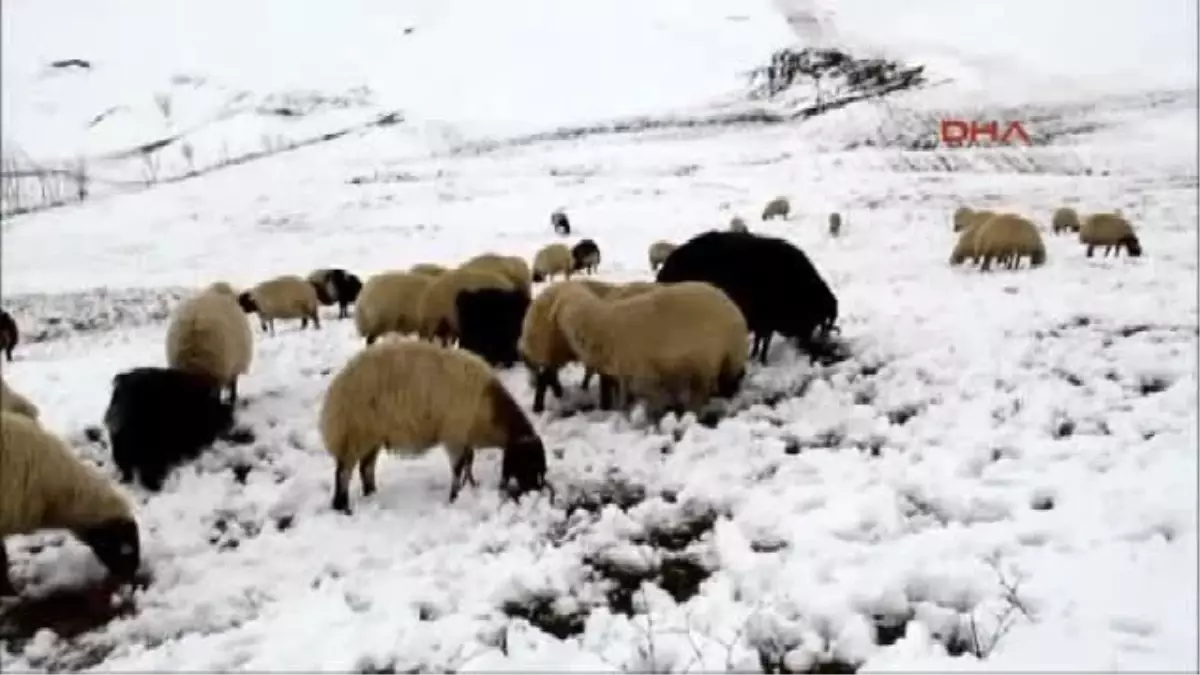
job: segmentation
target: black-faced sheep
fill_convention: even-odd
[[[532,274],[528,264],[523,258],[516,256],[508,256],[488,253],[476,256],[460,265],[458,269],[475,269],[490,272],[509,279],[528,297],[532,294]]]
[[[992,260],[999,260],[1009,269],[1019,268],[1021,257],[1029,257],[1031,267],[1037,267],[1045,263],[1046,257],[1045,247],[1036,226],[1027,219],[1012,213],[1001,213],[987,220],[984,224],[980,225],[975,237],[974,254],[983,260],[979,269],[989,271]]]
[[[359,277],[340,268],[314,270],[306,279],[315,285],[319,301],[323,305],[337,304],[339,309],[338,318],[348,318],[348,307],[355,303],[364,285]]]
[[[571,229],[568,218],[562,210],[556,210],[551,214],[550,219],[554,233],[564,236],[570,235]]]
[[[218,282],[180,304],[173,313],[166,335],[166,351],[168,365],[173,368],[211,377],[222,387],[228,387],[230,403],[236,402],[238,378],[249,370],[253,355],[253,338],[249,324],[232,288],[226,282]]]
[[[734,216],[731,220],[729,226],[729,231],[740,232],[749,232],[748,227],[744,219],[739,216]]]
[[[954,212],[952,216],[953,232],[959,232],[966,228],[973,220],[972,218],[975,213],[971,208],[964,206],[959,206]]]
[[[352,471],[358,466],[364,497],[376,491],[375,466],[381,449],[416,456],[441,443],[445,449],[453,472],[449,501],[454,502],[464,482],[475,483],[471,470],[475,449],[502,447],[501,486],[512,496],[546,487],[546,451],[530,421],[485,362],[467,351],[446,349],[423,342],[384,341],[364,349],[351,358],[331,382],[320,412],[320,430],[327,449],[335,459],[333,509],[349,513],[349,487]]]
[[[583,271],[589,274],[593,273],[597,270],[601,260],[601,255],[599,247],[593,239],[584,239],[575,245],[571,251],[573,261],[572,272],[576,272]]]
[[[836,237],[840,235],[842,224],[842,218],[839,212],[834,212],[829,215],[829,221],[828,225],[829,229],[829,233],[831,237]]]
[[[673,251],[679,246],[671,242],[660,240],[651,244],[648,251],[648,257],[651,271],[656,271]]]
[[[766,205],[762,213],[762,220],[765,221],[777,217],[787,219],[791,210],[790,201],[785,197],[781,196],[771,200]]]
[[[1131,223],[1119,213],[1098,213],[1087,216],[1079,231],[1079,240],[1087,247],[1086,252],[1087,257],[1092,257],[1095,247],[1104,247],[1105,258],[1113,251],[1118,257],[1123,246],[1130,257],[1140,257],[1143,251],[1139,241],[1134,233]]]
[[[508,290],[493,288],[460,291],[456,298],[459,338],[459,347],[477,354],[492,366],[511,367],[519,360],[517,345],[521,334],[522,324],[530,303],[530,297],[520,289]]]
[[[565,287],[576,285],[601,297],[611,286],[590,280],[577,280],[557,283],[544,289],[531,303],[524,317],[518,347],[521,357],[533,376],[534,398],[532,409],[536,414],[545,410],[545,395],[548,389],[560,400],[564,397],[564,390],[558,376],[559,371],[565,366],[578,360],[578,356],[567,341],[559,326],[556,312],[558,297]],[[584,375],[584,389],[591,376],[590,369]]]
[[[409,273],[432,276],[439,276],[447,272],[450,268],[434,263],[421,263],[411,266]]]
[[[419,309],[420,321],[419,335],[426,340],[440,340],[444,346],[451,344],[459,338],[459,328],[456,304],[456,299],[460,292],[490,288],[513,291],[519,288],[507,277],[481,269],[459,268],[435,278],[422,295]]]
[[[2,410],[22,415],[36,421],[39,417],[40,412],[37,406],[25,396],[14,390],[9,386],[2,376],[0,376],[0,410]]]
[[[574,262],[570,249],[565,244],[558,243],[545,246],[535,254],[532,267],[532,281],[538,283],[552,279],[554,275],[560,274],[569,279],[573,270]]]
[[[14,349],[19,340],[19,334],[17,325],[11,314],[0,308],[0,351],[4,352],[7,361],[12,362]]]
[[[712,284],[725,292],[741,311],[755,337],[751,357],[757,356],[765,364],[772,334],[777,332],[796,341],[799,346],[813,353],[818,340],[823,340],[835,327],[838,316],[838,301],[804,252],[783,239],[752,234],[711,231],[696,236],[681,246],[668,257],[657,276],[658,283],[702,281]]]
[[[1063,232],[1079,232],[1081,228],[1081,223],[1079,215],[1077,211],[1070,207],[1060,207],[1054,211],[1052,218],[1052,233],[1059,234]]]
[[[557,299],[555,311],[561,332],[586,366],[620,384],[627,405],[629,394],[645,398],[649,416],[658,417],[667,406],[696,411],[713,395],[733,396],[745,373],[749,333],[742,313],[723,291],[708,283],[698,282],[668,284],[622,300],[604,300],[576,286],[564,286]]]
[[[357,300],[354,318],[357,331],[366,341],[367,346],[373,344],[380,336],[390,333],[405,335],[419,332],[421,327],[421,303],[425,292],[435,280],[436,276],[407,272],[391,271],[377,274],[369,278]]]
[[[216,383],[209,377],[167,368],[140,367],[116,375],[113,380],[113,390],[104,418],[104,423],[109,435],[114,460],[124,482],[130,482],[136,477],[146,489],[158,492],[166,475],[174,466],[196,457],[233,425],[233,406],[221,401]]]
[[[301,329],[306,328],[310,319],[316,329],[320,328],[318,311],[320,303],[318,297],[318,285],[295,275],[286,275],[262,282],[237,297],[239,305],[245,313],[256,313],[260,320],[263,331],[274,335],[274,323],[276,319],[301,319]]]
[[[129,503],[111,481],[76,458],[64,442],[27,417],[2,410],[0,414],[0,595],[16,595],[12,583],[3,538],[13,535],[29,534],[45,529],[67,529],[89,547],[114,578],[122,582],[132,582],[140,566],[140,545],[138,528]]]

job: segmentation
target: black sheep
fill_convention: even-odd
[[[800,347],[812,353],[817,339],[824,339],[834,327],[838,314],[838,301],[803,251],[783,239],[742,232],[710,231],[694,237],[670,254],[658,272],[657,281],[663,283],[690,281],[704,281],[721,288],[741,310],[754,337],[750,358],[758,357],[765,365],[770,341],[774,331],[795,340]]]
[[[590,239],[583,239],[572,248],[573,272],[585,271],[589,273],[594,273],[598,267],[600,260],[600,249],[594,240]]]
[[[570,235],[571,231],[570,224],[566,215],[563,211],[556,211],[551,214],[551,223],[555,233],[564,236]]]
[[[0,348],[5,354],[7,361],[12,362],[14,348],[18,341],[19,337],[18,328],[14,319],[7,311],[0,309]]]
[[[348,318],[348,307],[355,302],[363,286],[361,279],[357,276],[341,268],[331,268],[314,271],[308,278],[315,284],[319,302],[323,305],[330,305],[336,302],[339,308],[339,318]]]
[[[479,290],[459,292],[455,299],[459,328],[459,347],[473,352],[493,366],[512,367],[519,359],[517,344],[521,333],[523,320],[530,304],[530,297],[520,290],[503,290],[492,288],[484,288]]]
[[[221,401],[217,384],[205,376],[168,368],[140,367],[118,374],[113,381],[113,391],[104,419],[110,438],[114,460],[124,482],[132,481],[136,472],[141,484],[149,490],[159,490],[166,475],[175,465],[196,457],[233,425],[233,406]]]

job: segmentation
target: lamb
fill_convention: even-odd
[[[88,546],[113,577],[122,582],[133,582],[140,566],[139,531],[129,503],[108,479],[76,458],[64,442],[27,417],[7,411],[0,411],[0,595],[17,595],[12,583],[3,537],[29,534],[45,529],[66,529]]]
[[[574,266],[574,260],[570,249],[565,244],[557,243],[545,246],[535,254],[532,269],[532,281],[538,283],[552,279],[555,274],[561,274],[569,280]]]
[[[837,327],[838,301],[804,252],[785,240],[748,233],[712,231],[695,236],[674,251],[658,272],[657,280],[660,284],[688,281],[705,281],[724,291],[741,311],[755,337],[750,357],[758,356],[765,365],[772,334],[776,331],[796,341],[799,346],[815,356],[815,348]]]
[[[592,280],[576,280],[553,284],[541,292],[531,303],[523,319],[518,348],[521,357],[533,376],[534,398],[532,409],[535,413],[543,413],[546,391],[550,389],[558,399],[564,398],[564,391],[557,374],[563,367],[578,360],[578,356],[566,340],[559,326],[557,318],[557,301],[564,288],[577,286],[600,297],[605,289]],[[584,375],[584,389],[591,378],[590,368]]]
[[[678,248],[678,245],[664,240],[660,240],[651,244],[649,248],[648,254],[651,271],[655,271],[662,266],[671,253]]]
[[[532,276],[530,268],[523,258],[515,256],[506,256],[488,253],[476,256],[461,265],[458,269],[476,269],[490,272],[509,279],[528,297],[532,295]]]
[[[410,268],[409,273],[431,276],[439,276],[447,272],[448,268],[444,266],[432,263],[419,263]]]
[[[434,279],[422,295],[419,307],[420,325],[418,332],[421,337],[428,340],[440,340],[443,345],[449,345],[459,338],[459,330],[456,303],[456,299],[460,292],[491,288],[512,291],[518,288],[510,279],[491,272],[468,268],[459,268]]]
[[[776,217],[787,219],[791,210],[790,201],[785,197],[780,196],[768,202],[764,208],[762,215],[762,220],[766,221]]]
[[[1096,247],[1104,247],[1105,258],[1115,249],[1115,255],[1119,257],[1121,246],[1125,247],[1128,255],[1132,257],[1141,257],[1142,249],[1129,221],[1119,213],[1097,213],[1087,217],[1079,230],[1079,239],[1087,248],[1086,256],[1091,258]]]
[[[0,375],[0,410],[22,415],[37,422],[40,414],[39,408],[30,400],[10,387]]]
[[[374,343],[380,336],[390,333],[405,335],[419,332],[421,327],[421,304],[424,294],[437,277],[410,272],[390,271],[377,274],[369,278],[357,300],[354,319],[358,334],[365,339],[368,346]]]
[[[1081,226],[1079,214],[1075,209],[1068,207],[1060,207],[1054,211],[1052,218],[1052,233],[1057,234],[1064,232],[1072,232],[1079,233]]]
[[[455,299],[459,333],[459,347],[477,354],[490,365],[508,368],[515,364],[519,358],[517,346],[521,332],[523,320],[530,304],[530,297],[522,289],[508,290],[494,288],[460,291]]]
[[[340,268],[314,270],[307,278],[316,288],[319,302],[323,305],[337,304],[339,309],[338,318],[348,318],[348,307],[355,302],[364,285],[359,277]]]
[[[13,351],[19,340],[19,334],[17,325],[11,314],[0,308],[0,351],[4,351],[7,361],[13,362]]]
[[[578,243],[572,248],[571,253],[573,261],[572,272],[576,272],[583,271],[589,274],[595,273],[601,260],[600,249],[594,240],[590,239],[584,239]]]
[[[745,317],[729,297],[717,287],[703,282],[679,282],[621,300],[605,301],[574,285],[563,288],[556,302],[557,323],[571,349],[593,370],[619,383],[626,399],[630,393],[648,399],[647,413],[657,418],[667,403],[675,403],[685,410],[697,411],[713,393],[726,397],[735,394],[746,372],[748,332]],[[602,379],[602,406],[605,398]]]
[[[375,468],[380,449],[417,456],[440,444],[445,448],[453,473],[449,501],[454,502],[464,482],[476,484],[471,469],[476,448],[502,447],[501,487],[512,497],[546,487],[546,449],[531,423],[485,362],[467,351],[446,349],[424,342],[385,341],[364,349],[351,358],[331,382],[321,408],[319,426],[326,448],[335,460],[333,510],[350,513],[349,488],[351,473],[357,465],[365,497],[376,491]]]
[[[959,232],[967,228],[971,222],[975,213],[971,208],[964,206],[959,206],[954,212],[952,217],[953,229],[954,232]]]
[[[308,321],[312,320],[315,330],[320,328],[318,312],[319,304],[317,282],[312,282],[295,275],[286,275],[265,281],[238,296],[238,303],[245,313],[257,313],[264,332],[269,331],[274,336],[274,319],[288,319],[301,318],[301,329],[307,327]]]
[[[253,355],[253,338],[248,321],[240,308],[233,289],[226,282],[216,282],[199,294],[183,302],[176,308],[167,330],[166,343],[167,362],[170,367],[212,378],[218,387],[228,387],[230,403],[236,402],[238,378],[249,370]]]
[[[571,229],[568,218],[562,210],[557,210],[552,213],[550,218],[553,230],[557,234],[564,236],[570,235]]]
[[[141,367],[120,373],[113,378],[112,393],[104,418],[115,463],[125,483],[131,482],[136,475],[142,486],[151,491],[159,491],[167,474],[177,464],[196,457],[233,425],[233,406],[222,402],[210,378],[169,368]]]
[[[749,232],[746,222],[739,216],[735,216],[730,220],[729,230],[736,232]]]
[[[982,259],[981,270],[988,271],[993,259],[999,259],[1009,270],[1019,267],[1022,256],[1029,256],[1031,267],[1037,267],[1045,263],[1046,255],[1045,247],[1035,225],[1027,219],[1012,213],[1003,213],[987,220],[984,224],[980,225],[975,238],[975,255]]]
[[[839,236],[842,225],[842,218],[839,212],[834,212],[829,215],[829,232],[830,236],[835,237]]]

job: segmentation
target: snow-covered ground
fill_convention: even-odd
[[[151,495],[133,486],[151,582],[120,617],[69,636],[30,632],[36,601],[97,581],[104,572],[85,547],[58,532],[7,540],[15,578],[27,600],[0,605],[0,669],[478,671],[808,671],[831,664],[871,670],[1197,669],[1197,110],[1194,74],[1177,61],[1190,47],[1171,35],[1196,12],[1186,1],[1146,19],[1121,0],[1087,18],[1066,12],[1068,0],[1027,3],[1091,30],[1035,30],[1017,45],[979,38],[1003,18],[923,0],[889,23],[879,3],[794,1],[835,44],[875,43],[920,64],[927,56],[948,84],[849,107],[799,124],[677,129],[506,144],[502,138],[596,120],[730,105],[740,75],[791,39],[779,6],[730,0],[563,2],[326,3],[296,12],[294,3],[171,2],[4,0],[4,140],[39,162],[105,154],[184,130],[205,151],[252,146],[264,135],[327,133],[399,109],[406,121],[147,190],[128,191],[2,222],[0,288],[27,337],[3,376],[42,408],[44,423],[110,472],[107,446],[94,435],[117,371],[162,363],[165,314],[183,293],[220,277],[239,285],[334,264],[365,274],[425,261],[452,263],[486,250],[527,255],[551,240],[547,212],[565,206],[577,231],[603,247],[602,279],[649,279],[645,248],[656,239],[681,240],[742,213],[757,230],[786,237],[807,251],[839,297],[849,359],[822,367],[779,344],[766,368],[754,367],[731,415],[712,427],[687,419],[653,430],[626,416],[590,411],[581,392],[533,419],[548,447],[557,500],[501,501],[495,450],[476,463],[481,485],[446,505],[449,475],[442,453],[380,462],[380,491],[347,517],[330,512],[332,465],[316,431],[316,412],[330,377],[361,345],[349,320],[259,337],[239,419],[255,440],[218,446]],[[1043,269],[988,273],[948,267],[951,211],[960,203],[1022,211],[1042,225],[1050,258]],[[934,135],[937,110],[991,107],[1035,117],[1051,141],[1035,148],[911,151],[910,140]],[[1076,239],[1048,233],[1049,213],[1065,201],[1084,211],[1119,208],[1137,225],[1146,256],[1088,259]],[[291,119],[237,113],[213,123],[228,102],[251,109],[293,91],[362,102]],[[1118,21],[1144,73],[1101,79]],[[154,97],[179,74],[196,97],[172,96],[178,117],[165,124]],[[789,221],[757,222],[758,209],[776,193],[791,196],[797,211]],[[519,367],[500,376],[524,407],[533,396]],[[46,61],[89,58],[92,70],[45,75]],[[469,138],[500,139],[489,150],[450,154],[445,150]],[[846,215],[844,236],[830,240],[823,225],[831,209]],[[1045,64],[1055,43],[1071,57]],[[88,119],[126,105],[88,131]]]

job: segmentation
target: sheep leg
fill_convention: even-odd
[[[339,301],[339,309],[338,318],[348,318],[348,306],[345,302]]]
[[[5,353],[6,351],[6,357],[8,362],[13,362],[13,349],[10,345],[10,347],[6,348]]]
[[[314,310],[313,314],[311,316],[312,322],[315,329],[320,329],[320,322],[318,313]]]
[[[1092,245],[1088,245],[1086,252],[1086,257],[1090,258],[1093,256],[1093,252],[1094,246]]]
[[[348,463],[339,459],[335,465],[334,488],[334,493],[331,506],[333,510],[342,512],[348,515],[351,513],[349,505],[349,484],[351,479],[353,467]]]
[[[615,379],[601,373],[599,383],[599,407],[603,410],[612,410],[614,402],[614,394],[616,393],[617,383]]]
[[[361,460],[358,466],[363,495],[365,497],[372,495],[377,488],[375,471],[380,452],[378,448],[371,452]]]
[[[17,592],[11,580],[8,559],[5,545],[3,539],[0,537],[0,597],[12,596],[16,596]]]
[[[469,448],[464,448],[460,449],[456,452],[447,447],[449,457],[454,458],[452,461],[452,479],[449,497],[449,502],[452,503],[457,499],[467,475],[470,471],[470,467],[473,462],[473,450]],[[470,481],[474,483],[473,476]]]
[[[301,319],[301,328],[302,330],[307,328],[308,322],[309,320],[307,316],[302,316]]]
[[[595,373],[591,368],[585,367],[585,372],[582,380],[580,385],[583,390],[587,390],[590,382],[592,378]]]
[[[260,315],[260,325],[262,332],[267,333],[268,331],[268,325],[267,320]]]

